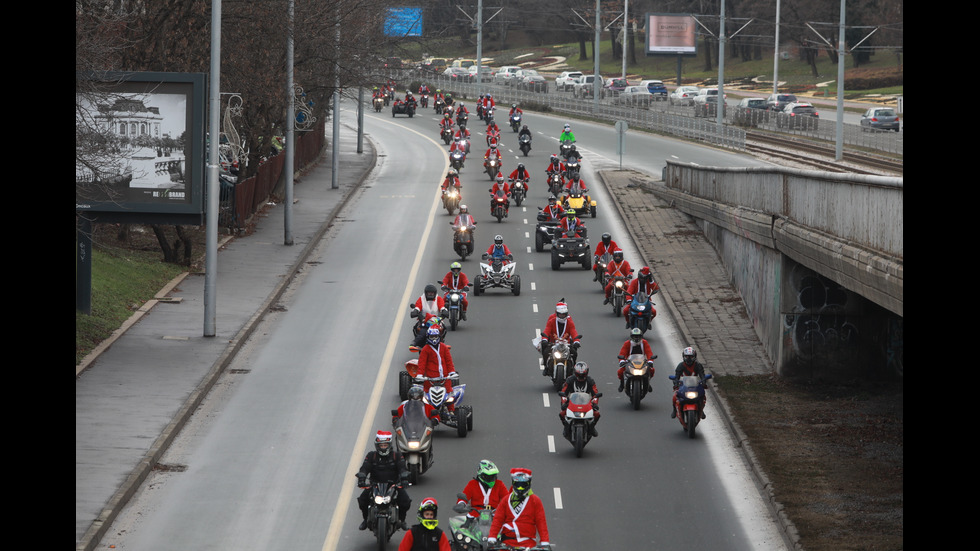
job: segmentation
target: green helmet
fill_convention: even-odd
[[[488,486],[491,486],[495,483],[499,470],[492,461],[485,459],[480,461],[478,468],[477,478],[482,482]]]

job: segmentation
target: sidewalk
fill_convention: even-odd
[[[375,165],[377,151],[365,137],[362,154],[357,154],[356,129],[343,127],[339,144],[338,189],[332,189],[331,148],[326,148],[320,163],[295,181],[292,214],[293,246],[285,246],[284,205],[268,207],[249,236],[226,240],[219,247],[216,284],[216,337],[204,338],[204,276],[199,273],[183,274],[157,295],[181,299],[169,302],[151,301],[128,327],[81,372],[76,371],[76,549],[93,549],[123,507],[151,470],[270,306],[276,302],[330,224]]]

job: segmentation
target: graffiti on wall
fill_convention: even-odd
[[[861,345],[860,323],[861,307],[856,303],[860,298],[841,286],[797,264],[790,279],[792,287],[789,291],[795,298],[795,304],[784,313],[784,345],[789,345],[797,361],[827,367],[850,364],[854,359],[855,353]]]

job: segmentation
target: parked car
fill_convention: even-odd
[[[509,84],[521,67],[517,66],[502,66],[494,73],[493,84]]]
[[[545,77],[541,75],[534,69],[522,69],[519,77],[515,77],[515,79],[519,79],[516,85],[517,89],[546,93],[549,87],[549,84]]]
[[[860,123],[862,130],[875,129],[900,131],[900,121],[898,116],[893,108],[883,107],[871,107],[861,116]]]
[[[595,82],[595,75],[583,75],[575,80],[572,86],[573,96],[580,98],[593,98]],[[600,92],[600,98],[605,96]],[[602,79],[600,75],[600,84],[601,86]]]
[[[797,97],[793,94],[772,94],[766,99],[767,108],[772,111],[781,112],[786,105],[790,103],[797,102]]]
[[[780,128],[787,127],[785,128],[808,130],[818,130],[819,114],[812,104],[803,102],[794,102],[788,104],[783,107],[782,111],[776,114],[776,125]]]
[[[451,63],[451,67],[456,67],[460,68],[467,69],[471,66],[476,64],[476,59],[471,59],[460,58],[455,60]]]
[[[656,101],[666,101],[668,98],[668,92],[666,87],[661,80],[642,80],[639,85],[642,86],[646,86],[653,96]]]
[[[654,99],[653,95],[646,86],[640,86],[629,86],[624,89],[617,98],[617,103],[625,105],[636,106],[649,106]]]
[[[557,91],[566,91],[571,90],[572,85],[574,84],[574,80],[584,75],[582,72],[576,71],[566,71],[559,74],[560,75],[555,79]]]
[[[696,86],[678,86],[668,97],[668,101],[670,105],[682,105],[686,106],[693,105],[695,96],[697,95],[700,89]]]
[[[447,67],[443,73],[443,75],[451,78],[458,81],[462,81],[467,79],[469,75],[468,69],[460,67]]]
[[[718,94],[712,95],[700,95],[695,98],[694,109],[694,116],[709,118],[718,116],[717,115]],[[723,117],[727,116],[727,103],[723,101]]]
[[[431,58],[422,62],[419,67],[419,70],[423,72],[436,73],[443,72],[447,66],[447,62],[445,58]]]
[[[603,87],[607,94],[615,96],[622,92],[626,87],[630,85],[627,79],[619,78],[606,79],[607,80]]]
[[[486,66],[485,65],[480,67],[481,75],[480,82],[492,82],[494,75],[492,67]],[[477,65],[472,65],[467,70],[467,80],[470,82],[477,82],[476,74],[477,70]]]
[[[733,118],[734,124],[745,126],[756,126],[763,123],[768,122],[770,113],[767,109],[766,100],[763,98],[744,98],[734,107]]]

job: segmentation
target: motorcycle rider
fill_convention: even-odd
[[[442,100],[444,104],[445,102],[445,97],[441,90],[442,89],[436,89],[436,90],[433,96],[434,101],[436,101]]]
[[[573,194],[580,194],[587,197],[589,189],[585,182],[581,177],[580,172],[577,178],[573,175],[570,175],[565,185],[565,196]]]
[[[486,252],[489,259],[500,258],[502,259],[502,264],[506,265],[510,261],[514,258],[508,246],[504,244],[502,235],[497,234],[494,238],[494,243],[490,246]]]
[[[628,316],[630,310],[630,304],[634,296],[640,292],[645,293],[649,298],[659,292],[659,284],[654,280],[652,272],[648,266],[643,266],[640,270],[637,278],[631,281],[625,293],[625,303],[623,312],[624,318],[627,318],[627,327],[629,323]],[[657,312],[651,306],[651,320],[656,316]]]
[[[472,215],[469,213],[467,205],[460,205],[459,212],[451,225],[455,230],[461,226],[475,226],[476,222]]]
[[[531,491],[532,470],[524,468],[513,468],[510,472],[512,482],[511,493],[497,505],[488,540],[489,545],[496,545],[499,534],[502,543],[515,547],[535,547],[535,538],[540,537],[539,547],[550,547],[549,537],[543,501]]]
[[[523,115],[523,110],[518,107],[516,103],[514,103],[511,108],[509,112],[509,118],[513,118],[514,115],[517,114]]]
[[[399,419],[404,416],[405,410],[405,405],[410,401],[417,401],[423,404],[426,417],[434,427],[438,425],[440,419],[438,411],[435,407],[423,400],[424,394],[424,390],[422,386],[418,385],[413,385],[408,392],[408,399],[402,402],[397,409],[392,412],[392,425],[396,426]]]
[[[420,85],[417,93],[420,95],[426,94],[430,94],[430,89],[428,85],[424,83],[421,83]]]
[[[495,143],[499,143],[501,135],[500,129],[496,122],[491,118],[487,127],[486,133],[486,137],[488,144]]]
[[[571,144],[568,151],[566,155],[566,161],[570,160],[570,159],[574,158],[581,163],[582,157],[581,153],[577,151],[576,146],[577,145]]]
[[[674,391],[673,396],[673,407],[671,413],[671,418],[676,418],[677,401],[676,392],[680,384],[679,378],[683,376],[697,376],[703,385],[705,378],[704,365],[697,361],[697,354],[693,347],[688,346],[682,352],[682,361],[675,367],[675,378],[673,382]],[[702,419],[706,418],[704,411],[706,403],[706,393],[699,407]]]
[[[417,109],[417,101],[410,90],[406,92],[404,100],[406,105],[412,105],[413,109]]]
[[[598,273],[599,268],[598,263],[599,259],[607,253],[611,254],[620,247],[611,238],[610,233],[603,233],[599,244],[595,248],[594,253],[593,270],[595,274],[593,281],[598,281],[599,274]]]
[[[485,154],[485,167],[487,161],[492,158],[498,161],[502,161],[502,156],[497,146],[497,142],[493,142],[489,144],[489,148]],[[502,166],[502,164],[498,164],[498,167]]]
[[[461,182],[459,178],[458,173],[455,168],[450,168],[441,186],[443,194],[449,191],[450,187],[454,187],[457,191],[457,192],[461,192]]]
[[[363,520],[357,529],[366,531],[368,524],[367,515],[372,494],[372,490],[368,483],[368,477],[371,483],[382,482],[399,485],[396,491],[396,500],[398,507],[399,524],[402,529],[406,530],[405,517],[411,504],[411,500],[404,488],[408,483],[409,474],[403,456],[395,449],[391,432],[378,430],[376,434],[374,444],[375,450],[368,453],[356,475],[358,487],[365,488],[357,499]]]
[[[466,520],[463,526],[468,527],[477,519],[481,510],[486,509],[495,509],[502,500],[507,497],[507,489],[505,484],[497,478],[499,470],[493,462],[487,459],[483,459],[479,462],[477,474],[467,483],[462,492],[467,499],[459,498],[455,510],[469,506]]]
[[[568,312],[568,305],[563,300],[556,303],[555,312],[549,316],[544,327],[541,331],[540,347],[547,370],[547,360],[552,351],[552,346],[560,340],[564,340],[570,342],[571,360],[575,361],[577,354],[577,350],[581,345],[574,323]],[[546,370],[545,376],[552,376]]]
[[[525,167],[524,163],[518,163],[517,168],[510,174],[509,178],[512,180],[518,180],[516,179],[524,180],[525,191],[529,192],[529,184],[530,176],[529,172]]]
[[[443,117],[439,122],[440,132],[440,137],[442,134],[442,132],[447,130],[451,132],[454,125],[451,113],[447,112],[444,112]]]
[[[571,427],[566,419],[566,415],[568,403],[568,394],[575,392],[584,392],[590,394],[592,398],[591,402],[594,415],[590,430],[592,437],[598,436],[596,426],[600,418],[600,413],[598,405],[598,397],[599,391],[596,382],[589,375],[589,368],[587,362],[579,361],[574,365],[573,372],[566,380],[560,392],[562,396],[561,405],[559,416],[564,428],[564,437],[569,439]]]
[[[519,144],[524,136],[527,136],[528,143],[530,143],[532,139],[532,135],[527,125],[525,123],[522,127],[518,134],[518,138]]]
[[[505,181],[502,174],[498,172],[493,186],[490,191],[491,197],[490,209],[492,216],[495,205],[497,192],[502,190],[506,198],[511,197],[511,192],[509,183]],[[504,217],[507,217],[509,213],[509,198],[504,201],[505,210]]]
[[[456,108],[456,112],[457,124],[463,115],[469,116],[469,111],[462,102],[460,102]],[[449,97],[447,94],[447,102]]]
[[[612,290],[614,286],[614,278],[621,275],[627,282],[631,277],[632,270],[629,263],[624,258],[623,252],[620,248],[613,252],[613,260],[607,265],[606,272],[608,276],[608,282],[605,288],[605,296],[604,305],[609,304]]]
[[[548,204],[542,211],[547,217],[548,221],[558,220],[562,218],[565,212],[562,206],[557,202],[557,198],[553,195],[550,195],[548,199]]]
[[[438,294],[437,289],[435,285],[429,284],[425,286],[423,293],[414,304],[410,316],[414,318],[419,318],[421,324],[428,321],[433,317],[438,316],[445,317],[447,311],[445,307],[445,302],[443,297]]]
[[[461,140],[470,140],[470,131],[466,128],[465,124],[460,126],[453,135],[454,139],[458,137]]]
[[[449,346],[442,342],[439,328],[431,327],[427,330],[426,343],[420,350],[418,364],[418,374],[427,378],[449,377],[455,370]],[[452,382],[448,378],[441,384],[445,385],[447,396],[452,394]],[[432,385],[432,381],[424,380],[423,391],[428,392]],[[448,406],[449,412],[454,412],[454,406],[451,401]]]
[[[568,142],[575,142],[576,140],[574,133],[571,130],[570,125],[566,123],[564,126],[563,131],[559,137],[559,143]]]
[[[484,100],[484,112],[486,113],[488,109],[492,109],[495,108],[495,101],[490,93],[487,93]]]
[[[419,523],[412,526],[410,530],[406,533],[398,547],[398,551],[451,551],[452,547],[448,538],[442,529],[438,528],[438,522],[437,518],[438,506],[436,499],[428,496],[421,502],[417,516]]]
[[[634,328],[630,334],[630,338],[625,341],[620,350],[618,355],[619,361],[619,367],[617,372],[617,376],[619,380],[619,386],[618,391],[623,392],[625,383],[624,378],[624,371],[629,362],[628,357],[634,354],[642,354],[646,359],[649,365],[651,379],[654,374],[654,369],[652,364],[655,357],[652,352],[652,348],[647,340],[643,338],[642,331],[638,328]],[[652,393],[652,387],[648,380],[646,391]]]
[[[378,98],[384,99],[384,92],[381,90],[376,86],[374,86],[373,89],[372,96],[372,100]]]
[[[552,154],[550,158],[550,163],[546,169],[546,172],[549,176],[554,173],[557,172],[563,176],[566,168],[564,164],[561,160],[558,155]]]
[[[580,233],[583,228],[585,228],[585,224],[578,218],[574,209],[569,209],[564,212],[565,216],[560,222],[556,231],[559,232],[562,238],[575,238],[580,237]]]
[[[450,271],[445,275],[442,281],[442,287],[443,291],[447,291],[453,290],[459,292],[461,296],[461,319],[466,321],[468,305],[467,293],[470,283],[467,276],[462,271],[462,265],[458,262],[453,262],[450,267]]]

